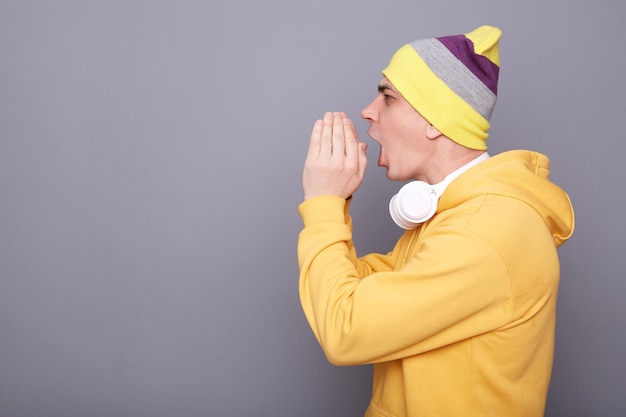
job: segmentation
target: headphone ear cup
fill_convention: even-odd
[[[432,185],[422,181],[413,181],[403,186],[397,194],[392,197],[389,208],[391,217],[397,225],[405,229],[411,229],[426,221],[432,217],[437,209],[438,196]]]
[[[438,201],[443,194],[448,185],[456,178],[464,172],[479,163],[486,160],[491,156],[485,151],[484,153],[460,168],[446,176],[443,181],[433,185],[431,185],[423,181],[413,181],[404,185],[397,194],[392,197],[389,204],[389,210],[392,218],[399,227],[409,230],[415,228],[420,224],[430,219],[437,211]]]

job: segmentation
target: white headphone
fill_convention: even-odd
[[[485,152],[470,162],[454,171],[444,178],[439,184],[431,185],[423,181],[413,181],[406,184],[391,199],[389,205],[390,214],[395,223],[400,227],[407,230],[415,228],[432,217],[436,212],[439,199],[449,184],[457,177],[468,169],[480,162],[489,158],[489,154]]]

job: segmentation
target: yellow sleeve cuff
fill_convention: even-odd
[[[347,212],[350,201],[338,196],[317,196],[309,199],[303,202],[298,206],[298,210],[303,220],[304,227],[323,222],[333,222],[346,224]]]

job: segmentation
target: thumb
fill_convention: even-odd
[[[363,142],[358,142],[359,148],[359,173],[362,179],[364,175],[364,174],[367,164],[367,157],[366,153],[367,147],[367,143]]]

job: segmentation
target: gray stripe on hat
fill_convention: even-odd
[[[432,38],[413,41],[410,44],[434,73],[455,93],[465,101],[487,120],[489,120],[494,109],[496,98],[495,94],[479,79],[437,39]]]

